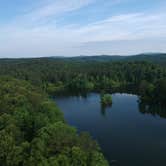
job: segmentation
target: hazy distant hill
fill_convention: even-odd
[[[32,60],[39,61],[50,61],[54,60],[58,61],[79,62],[116,62],[121,61],[119,62],[132,61],[146,61],[159,64],[166,66],[166,53],[147,53],[145,54],[141,54],[129,56],[110,55],[106,55],[90,56],[85,56],[67,57],[53,57],[35,58],[29,58],[11,59],[0,59],[0,63],[10,63],[10,62],[18,64],[20,63],[24,63]]]
[[[126,57],[125,60],[134,61],[148,61],[161,64],[166,64],[166,53],[155,53],[151,54],[141,54],[133,56],[129,57],[131,56]]]
[[[160,64],[165,65],[166,65],[166,53],[150,53],[146,54],[141,54],[130,56],[123,56],[113,55],[115,56],[108,55],[92,56],[81,56],[66,58],[64,57],[59,59],[65,59],[71,61],[69,60],[82,62],[86,61],[90,61],[105,62],[110,61],[114,62],[119,61],[147,61]]]
[[[116,61],[123,60],[126,58],[124,56],[120,56],[116,55],[112,56],[108,55],[99,55],[97,56],[79,56],[75,57],[67,58],[68,60],[81,61],[97,61],[101,62],[112,61]]]

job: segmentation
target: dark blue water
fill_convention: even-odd
[[[102,109],[100,103],[100,98],[99,94],[92,93],[94,94],[89,94],[86,98],[80,97],[56,97],[55,100],[58,105],[64,113],[65,118],[68,123],[76,127],[80,131],[87,131],[97,140],[101,147],[104,154],[109,161],[116,160],[116,165],[125,166],[166,166],[166,119],[161,117],[156,114],[147,114],[141,113],[141,110],[139,110],[138,101],[137,103],[138,97],[134,95],[122,94],[113,94],[113,104],[111,108]]]

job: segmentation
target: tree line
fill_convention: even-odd
[[[130,62],[126,61],[120,62],[113,62],[83,61],[69,61],[64,58],[60,59],[50,58],[38,58],[34,59],[18,59],[14,60],[10,59],[2,60],[0,62],[0,75],[8,75],[20,79],[25,80],[42,89],[50,95],[54,95],[67,93],[71,94],[72,93],[87,93],[92,91],[96,91],[100,92],[102,91],[117,92],[131,92],[137,94],[139,94],[142,101],[160,103],[165,103],[165,92],[166,68],[162,64],[162,66],[148,62],[142,61],[134,61]]]

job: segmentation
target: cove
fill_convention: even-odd
[[[67,96],[55,97],[55,101],[59,107],[63,112],[66,120],[69,124],[75,127],[80,131],[85,131],[89,132],[94,139],[98,142],[105,156],[109,162],[116,166],[159,166],[166,165],[166,156],[165,158],[166,150],[166,119],[163,117],[166,117],[166,112],[162,112],[162,114],[158,114],[159,111],[153,112],[149,112],[142,110],[138,103],[138,96],[134,95],[116,93],[112,95],[113,102],[112,107],[108,107],[105,109],[102,108],[100,102],[100,95],[96,93],[89,93],[86,97],[76,96]]]

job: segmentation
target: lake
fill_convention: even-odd
[[[88,131],[91,135],[99,144],[102,149],[102,151],[109,162],[114,162],[114,165],[121,166],[162,166],[166,165],[166,119],[160,116],[156,113],[150,113],[140,110],[138,102],[138,98],[136,95],[124,94],[119,94],[117,93],[112,95],[113,103],[112,107],[107,107],[106,109],[102,109],[100,103],[100,95],[95,93],[91,93],[84,97],[77,97],[79,96],[71,97],[55,97],[55,100],[60,109],[63,111],[66,121],[71,125],[75,127],[80,131]]]

